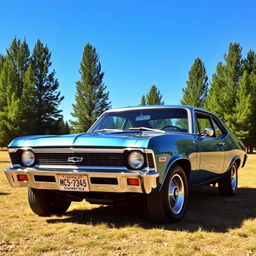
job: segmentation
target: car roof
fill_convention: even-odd
[[[204,109],[197,107],[185,105],[149,105],[145,106],[132,106],[121,108],[111,109],[105,112],[114,112],[125,111],[132,110],[149,109],[161,109],[166,108],[164,109],[172,108],[187,109],[191,111],[195,110],[212,114],[212,113]]]

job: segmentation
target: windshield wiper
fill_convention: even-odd
[[[129,130],[133,130],[148,131],[152,131],[161,133],[165,133],[165,131],[159,129],[155,129],[146,127],[131,127],[133,128],[129,128]]]
[[[100,129],[94,131],[96,132],[121,132],[124,130],[118,129],[108,129],[104,128],[106,129]]]

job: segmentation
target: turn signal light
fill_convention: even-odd
[[[127,184],[131,186],[140,186],[140,180],[136,178],[127,178]]]
[[[17,175],[18,182],[19,181],[28,181],[28,176],[26,175]]]

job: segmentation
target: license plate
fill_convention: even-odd
[[[87,176],[83,175],[58,175],[57,177],[59,188],[60,190],[67,191],[79,191],[84,192],[89,191],[88,179]]]

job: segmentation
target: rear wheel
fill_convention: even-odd
[[[231,167],[229,171],[226,173],[224,175],[218,182],[218,184],[219,190],[221,195],[227,196],[231,196],[235,195],[237,191],[238,181],[238,166],[236,162],[234,162]]]
[[[63,198],[52,191],[29,188],[28,191],[28,200],[31,210],[36,214],[40,216],[49,216],[53,214],[60,215],[65,213],[69,207],[71,203],[71,201],[65,198]]]
[[[148,209],[150,217],[152,220],[163,223],[167,223],[171,221],[176,221],[182,219],[184,216],[186,208],[188,195],[188,189],[187,178],[184,169],[179,165],[174,165],[168,174],[161,190],[160,191],[156,190],[152,191],[147,197]]]

